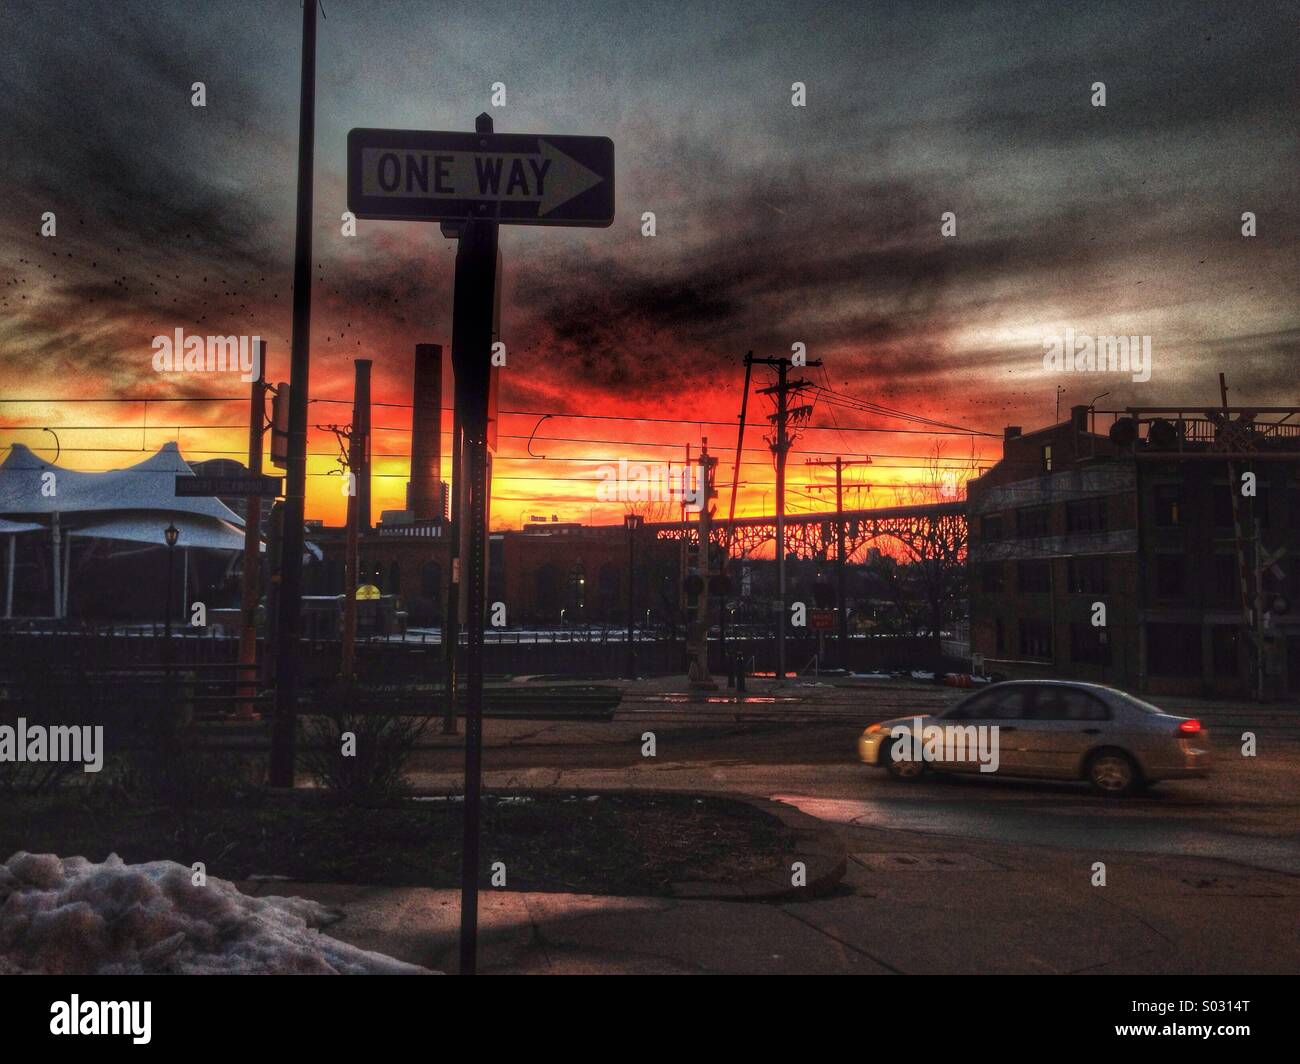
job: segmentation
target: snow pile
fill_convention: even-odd
[[[229,881],[209,877],[204,886],[193,886],[191,870],[168,860],[128,866],[115,853],[100,865],[82,858],[18,852],[0,867],[0,974],[44,973],[49,974],[426,974],[428,970],[342,943],[316,929],[341,917],[320,904],[299,898],[245,896]]]

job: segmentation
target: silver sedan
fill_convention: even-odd
[[[1126,795],[1158,780],[1207,777],[1210,772],[1209,736],[1198,720],[1166,714],[1156,706],[1104,685],[1066,681],[1009,681],[979,690],[940,713],[893,719],[870,725],[858,739],[859,758],[867,764],[884,767],[897,779],[913,779],[926,771],[983,772],[1007,776],[1088,781],[1096,791],[1109,795]]]

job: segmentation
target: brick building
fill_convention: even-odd
[[[492,532],[489,538],[488,600],[505,602],[509,624],[621,624],[626,622],[629,553],[626,529],[621,526],[586,526],[568,523],[538,523],[519,531]],[[414,522],[379,529],[359,537],[359,570],[361,582],[376,584],[384,594],[399,595],[413,625],[440,623],[449,556],[448,525]],[[659,614],[676,602],[680,548],[676,542],[659,542],[642,533],[637,541],[637,612]],[[316,594],[342,594],[346,537],[341,529],[325,529],[313,536],[325,555],[309,588]]]
[[[1003,459],[969,485],[972,651],[983,656],[987,669],[1015,676],[1047,676],[1097,681],[1149,693],[1245,695],[1255,690],[1257,662],[1241,604],[1241,571],[1248,571],[1254,607],[1255,525],[1263,554],[1281,552],[1277,577],[1271,570],[1260,579],[1268,612],[1265,692],[1275,696],[1300,690],[1300,467],[1295,461],[1257,461],[1248,465],[1258,479],[1257,494],[1242,500],[1240,547],[1233,521],[1227,462],[1211,456],[1213,437],[1190,422],[1152,424],[1148,437],[1116,441],[1088,430],[1089,408],[1075,406],[1068,421],[1026,434],[1012,426],[1005,431]],[[1263,451],[1300,451],[1300,434],[1260,425],[1250,446]]]

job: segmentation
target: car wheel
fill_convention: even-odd
[[[1087,779],[1095,791],[1106,796],[1119,797],[1130,795],[1140,790],[1143,785],[1140,770],[1132,757],[1120,750],[1108,749],[1096,752],[1089,760],[1087,768]]]
[[[921,776],[924,772],[926,767],[924,761],[913,759],[895,759],[894,750],[905,739],[899,738],[890,743],[883,751],[887,771],[892,778],[903,780],[913,780]]]

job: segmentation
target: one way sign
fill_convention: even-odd
[[[355,128],[348,135],[348,209],[359,218],[398,220],[453,221],[479,217],[510,224],[604,227],[612,223],[614,212],[614,151],[611,139],[598,137],[394,130]]]

